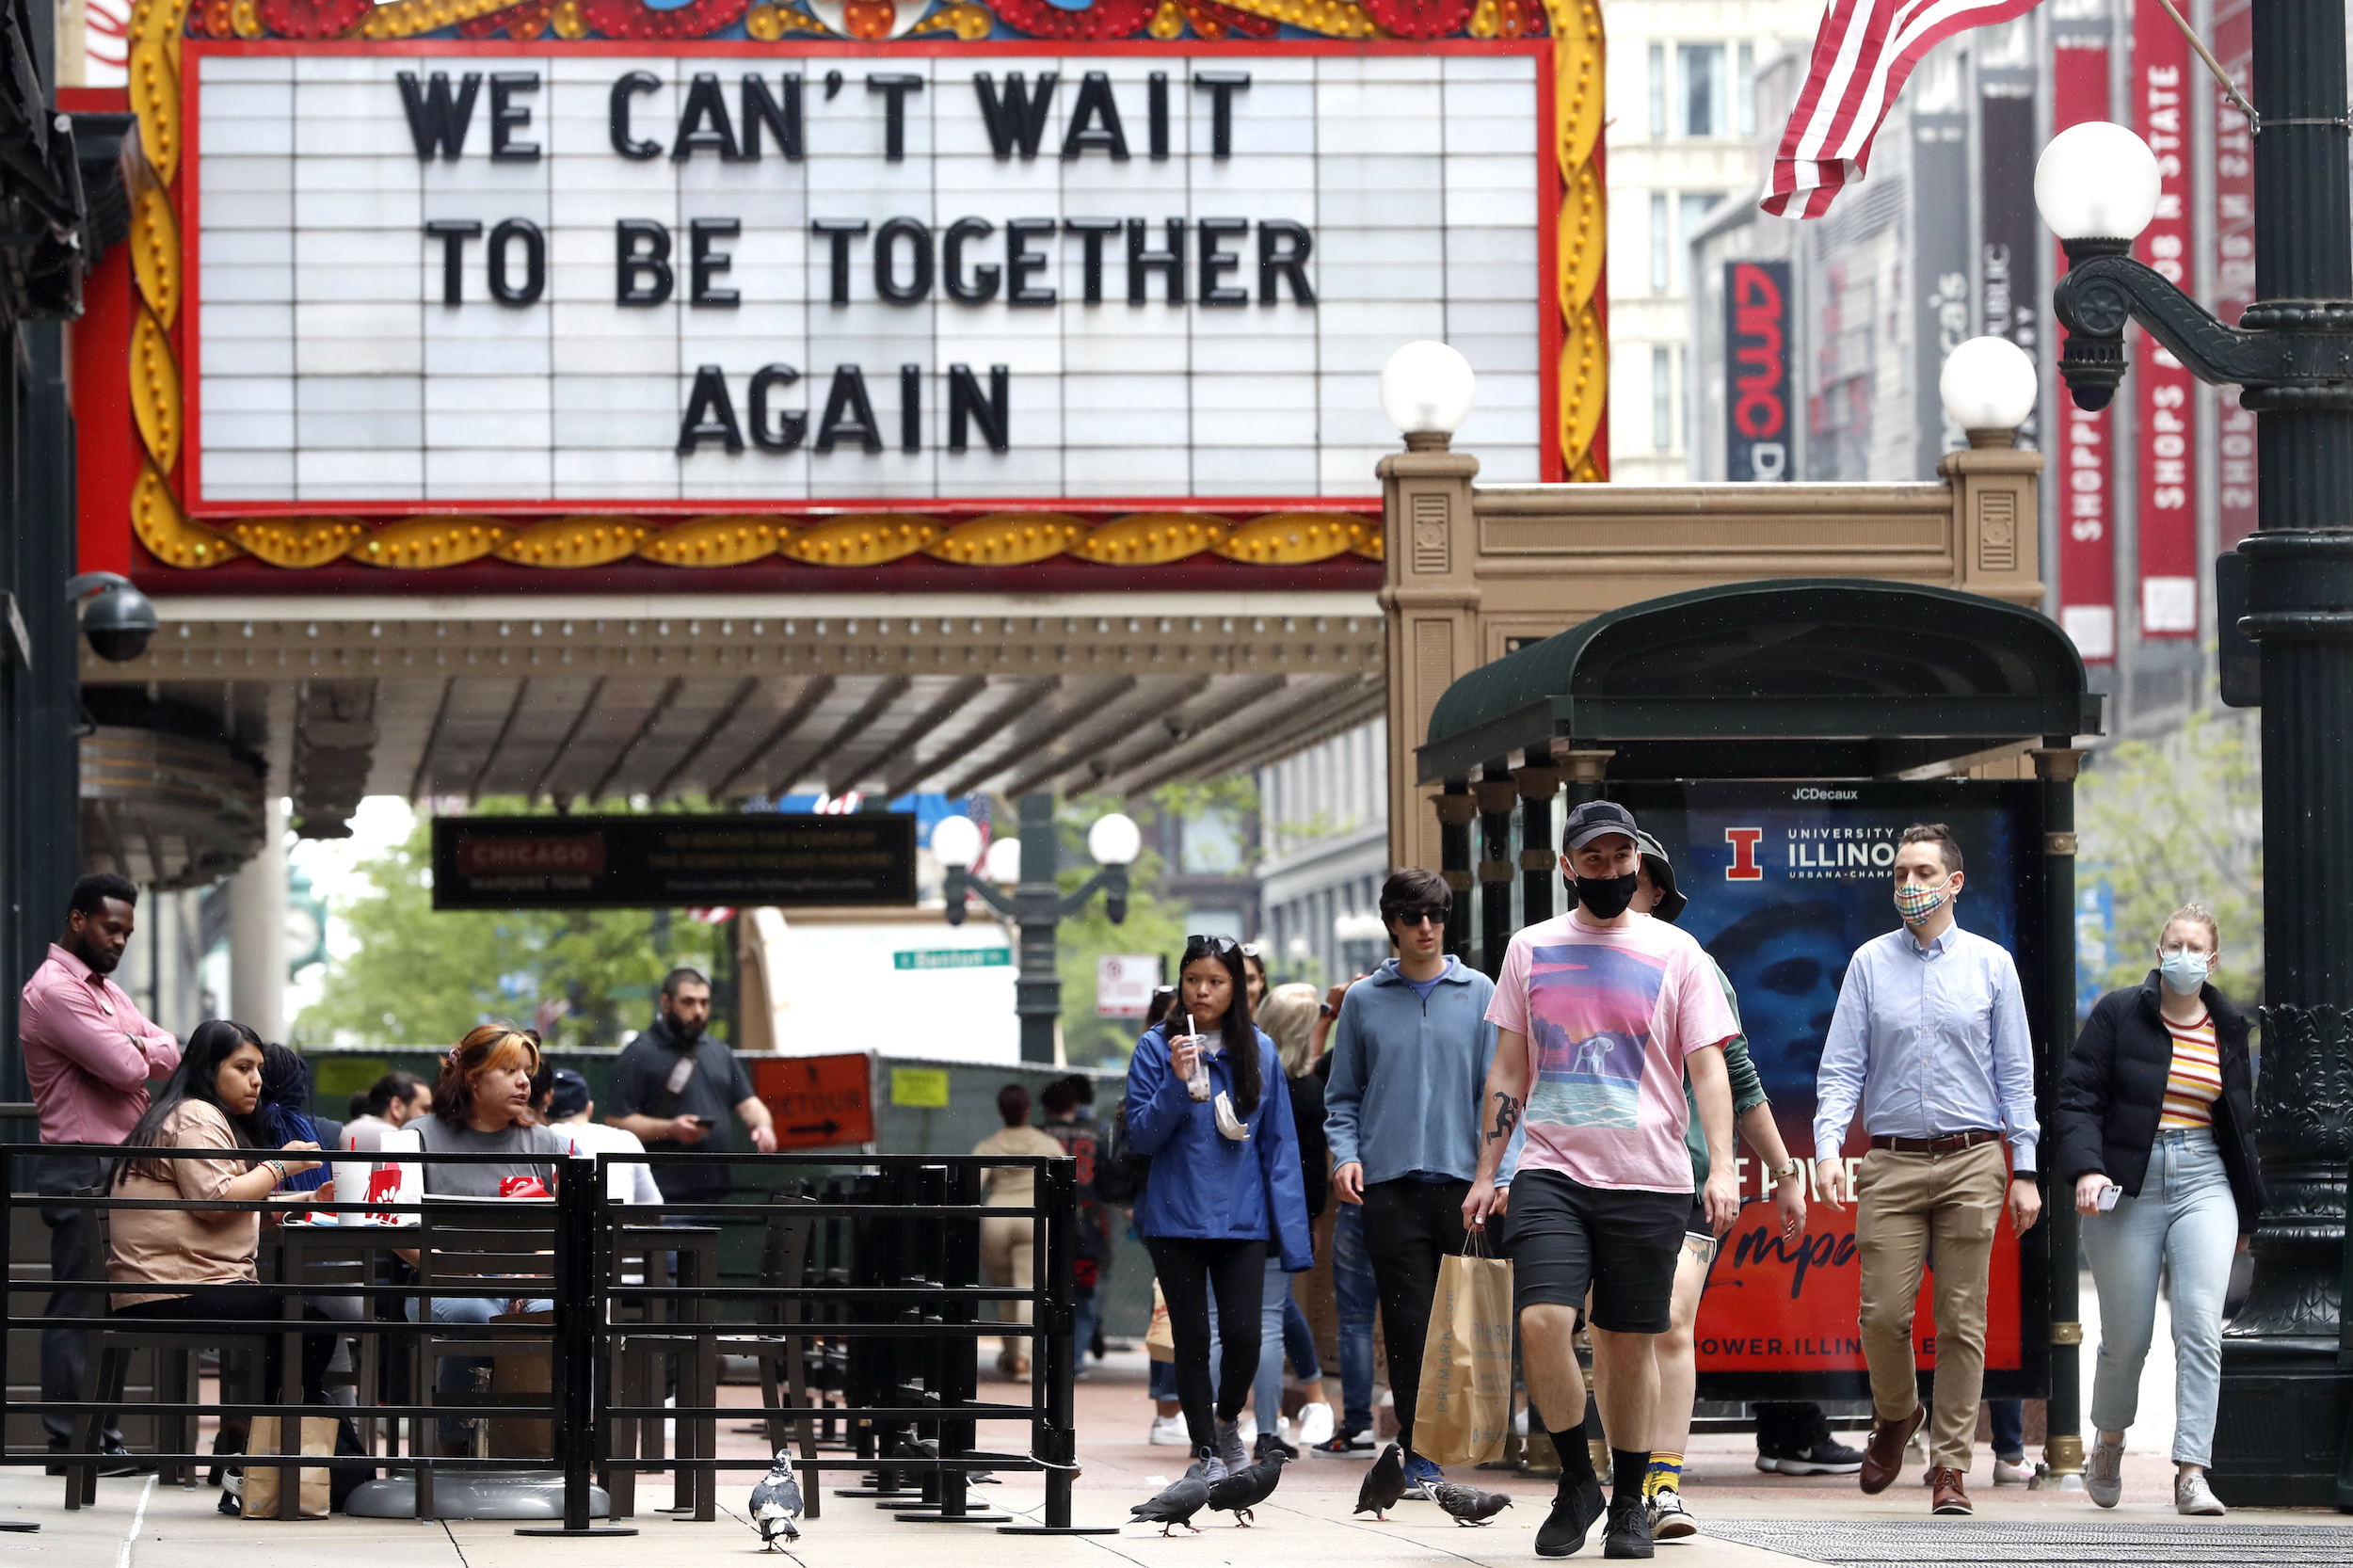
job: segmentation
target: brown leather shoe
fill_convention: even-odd
[[[1907,1418],[1892,1422],[1875,1417],[1866,1444],[1859,1478],[1861,1489],[1865,1495],[1876,1495],[1887,1489],[1902,1467],[1907,1444],[1925,1419],[1926,1406],[1917,1405]]]
[[[1975,1510],[1966,1493],[1963,1472],[1954,1467],[1937,1467],[1930,1470],[1930,1480],[1932,1488],[1932,1512],[1941,1515],[1971,1515]]]

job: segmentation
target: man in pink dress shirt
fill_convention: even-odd
[[[107,978],[119,965],[135,928],[136,886],[119,874],[100,873],[81,877],[72,891],[66,930],[20,994],[19,1033],[25,1071],[39,1112],[41,1142],[51,1144],[120,1144],[149,1104],[148,1081],[168,1076],[181,1061],[180,1044],[140,1014],[127,993]],[[91,1280],[101,1277],[94,1215],[77,1206],[43,1204],[40,1214],[52,1232],[52,1278]],[[43,1400],[80,1400],[88,1336],[80,1330],[49,1329],[41,1336]],[[65,1197],[104,1181],[106,1162],[93,1154],[59,1154],[40,1160],[37,1189],[44,1197]],[[45,1316],[96,1316],[102,1297],[96,1291],[54,1291]],[[69,1416],[43,1416],[52,1454],[63,1448],[72,1430]],[[138,1465],[125,1458],[101,1473],[136,1473]],[[108,1432],[104,1447],[118,1455],[122,1448],[120,1432]]]

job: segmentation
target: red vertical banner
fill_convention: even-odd
[[[2109,422],[2078,408],[2061,392],[2054,478],[2058,485],[2058,592],[2061,624],[2087,663],[2112,662],[2116,655],[2116,588]],[[2109,117],[2108,48],[2104,36],[2061,33],[2054,38],[2053,131]],[[2055,270],[2062,275],[2067,265],[2063,254],[2055,253]]]
[[[2195,453],[2196,398],[2192,374],[2144,329],[2137,330],[2131,375],[2135,386],[2138,603],[2141,634],[2146,638],[2195,637],[2199,628]],[[2193,227],[2191,219],[2191,51],[2160,0],[2136,0],[2133,47],[2134,119],[2140,135],[2155,155],[2161,180],[2157,215],[2136,243],[2135,255],[2181,288],[2190,288]]]
[[[2215,250],[2215,311],[2220,320],[2233,326],[2255,297],[2253,221],[2252,134],[2243,115],[2219,90],[2215,87],[2215,211],[2211,227]],[[2255,415],[2239,407],[2236,393],[2225,390],[2218,399],[2216,446],[2219,479],[2218,537],[2221,549],[2230,550],[2257,528]],[[2251,0],[2215,0],[2213,48],[2225,71],[2239,84],[2252,82]]]

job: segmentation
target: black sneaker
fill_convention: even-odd
[[[1860,1473],[1864,1457],[1862,1451],[1837,1442],[1824,1423],[1811,1433],[1801,1449],[1783,1448],[1775,1457],[1775,1468],[1782,1474],[1796,1476],[1816,1475],[1849,1475]],[[1758,1468],[1766,1468],[1760,1457]]]
[[[1311,1451],[1319,1455],[1335,1458],[1353,1458],[1369,1456],[1375,1452],[1377,1446],[1369,1432],[1360,1431],[1340,1433],[1324,1443],[1315,1445]]]
[[[1254,1444],[1253,1462],[1263,1463],[1272,1453],[1280,1453],[1288,1463],[1300,1460],[1300,1450],[1275,1432],[1268,1432],[1257,1434]]]
[[[129,1452],[119,1441],[105,1441],[97,1456],[97,1475],[102,1478],[116,1479],[146,1475],[154,1469],[153,1464]],[[69,1462],[85,1463],[91,1456],[72,1454],[65,1445],[52,1443],[48,1448],[49,1462],[44,1472],[51,1476],[63,1476],[69,1467]]]
[[[1624,1504],[1610,1506],[1604,1540],[1604,1557],[1609,1559],[1650,1559],[1654,1554],[1653,1538],[1647,1505],[1638,1497]]]
[[[1606,1504],[1598,1477],[1588,1477],[1575,1485],[1564,1477],[1546,1520],[1537,1532],[1535,1546],[1538,1557],[1552,1559],[1570,1557],[1582,1549],[1593,1524],[1602,1515]]]

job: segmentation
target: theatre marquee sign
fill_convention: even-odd
[[[1407,52],[1271,42],[1244,54],[1103,44],[1084,54],[1028,45],[840,54],[726,40],[627,54],[483,43],[203,45],[186,45],[192,325],[182,345],[192,409],[182,496],[193,515],[388,514],[445,503],[495,511],[888,498],[1362,495],[1393,437],[1377,412],[1377,372],[1399,344],[1436,336],[1463,347],[1481,373],[1476,440],[1487,478],[1535,479],[1544,472],[1548,227],[1557,218],[1537,45]]]

